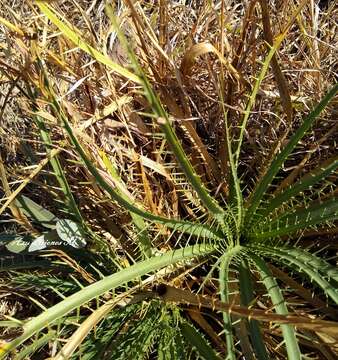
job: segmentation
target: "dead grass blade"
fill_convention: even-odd
[[[149,55],[148,48],[145,41],[146,38],[150,40],[151,44],[152,44],[159,54],[162,61],[167,63],[168,65],[173,66],[171,61],[161,46],[161,43],[159,43],[155,34],[147,19],[147,17],[144,13],[143,9],[138,5],[138,9],[142,17],[142,19],[138,14],[136,9],[132,1],[128,0],[122,0],[127,4],[131,11],[131,15],[138,34],[139,39],[142,45],[142,48],[148,59],[148,64],[152,69],[155,74],[159,74],[155,67],[153,65],[150,60],[151,58]],[[163,12],[163,5],[162,10]]]
[[[297,177],[301,172],[304,168],[306,164],[310,159],[311,157],[329,137],[333,135],[337,132],[338,128],[338,123],[337,123],[332,126],[332,128],[327,131],[317,142],[311,145],[309,150],[307,152],[303,158],[287,177],[285,178],[277,188],[274,193],[274,196],[278,194],[284,189],[293,183]]]
[[[319,332],[323,332],[331,336],[338,341],[338,323],[330,321],[326,321],[317,319],[312,319],[294,314],[285,315],[281,315],[258,309],[252,309],[236,305],[224,303],[214,298],[196,295],[187,290],[183,290],[162,284],[157,287],[155,291],[158,291],[157,296],[164,301],[185,304],[191,306],[203,307],[218,311],[223,311],[235,315],[249,319],[254,319],[260,321],[272,323],[293,325],[299,328]]]
[[[95,283],[95,278],[89,273],[80,265],[78,264],[76,260],[72,259],[70,256],[60,249],[54,249],[52,250],[48,250],[45,255],[41,255],[47,257],[54,256],[58,257],[77,273],[87,282],[91,285],[94,281]]]
[[[190,75],[197,58],[203,55],[211,53],[215,54],[222,64],[227,68],[229,72],[236,80],[240,81],[241,77],[237,70],[233,66],[230,62],[226,60],[218,50],[211,44],[207,42],[203,42],[194,45],[185,53],[181,64],[180,70],[184,77],[186,77]]]
[[[5,167],[2,158],[0,154],[0,178],[4,191],[5,195],[7,198],[7,200],[0,210],[0,216],[4,210],[9,206],[12,214],[18,223],[24,227],[27,230],[33,234],[37,235],[38,233],[33,227],[29,220],[28,219],[16,205],[16,204],[11,202],[15,199],[15,194],[11,192],[9,184],[7,179]]]
[[[226,347],[224,343],[221,341],[220,336],[218,336],[214,329],[201,313],[200,309],[196,308],[188,309],[188,313],[192,320],[193,320],[197,323],[200,328],[204,330],[206,334],[210,337],[213,342],[218,348],[219,349],[224,351]]]
[[[285,77],[281,70],[278,62],[276,52],[271,59],[271,66],[276,80],[280,95],[280,99],[285,112],[287,117],[288,127],[286,132],[287,134],[292,121],[293,113],[291,98],[288,85]],[[267,0],[259,0],[261,5],[262,13],[262,19],[265,39],[270,46],[273,46],[273,35],[271,27],[270,18]]]

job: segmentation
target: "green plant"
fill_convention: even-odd
[[[58,98],[57,89],[49,79],[48,72],[37,52],[33,68],[41,81],[36,88],[37,96],[30,95],[30,100],[34,105],[33,112],[40,114],[47,109],[56,121],[53,125],[35,114],[43,142],[50,148],[51,138],[47,129],[60,126],[85,170],[102,190],[123,209],[129,212],[137,239],[137,255],[132,259],[135,263],[93,282],[70,295],[32,319],[18,324],[24,330],[15,339],[2,345],[0,358],[12,351],[13,358],[23,358],[13,350],[33,338],[33,343],[24,346],[25,357],[33,353],[56,335],[66,337],[67,341],[54,358],[86,358],[143,359],[153,353],[160,359],[174,359],[191,358],[218,359],[219,355],[209,343],[211,332],[206,332],[208,341],[185,315],[183,304],[223,312],[223,330],[226,346],[223,350],[228,359],[236,359],[239,347],[246,358],[252,348],[258,359],[268,359],[271,345],[277,343],[265,341],[270,331],[277,338],[282,335],[288,359],[301,359],[300,338],[315,339],[311,331],[324,332],[327,325],[330,336],[337,336],[338,324],[311,319],[290,313],[288,301],[284,297],[281,283],[273,269],[277,268],[298,276],[311,286],[311,290],[326,296],[329,304],[338,304],[338,271],[333,265],[303,246],[301,240],[307,230],[332,226],[338,215],[338,203],[335,191],[328,185],[338,166],[337,156],[281,188],[282,167],[337,93],[338,85],[334,85],[317,105],[302,121],[287,143],[261,173],[249,195],[246,197],[239,169],[244,136],[250,114],[261,84],[268,70],[270,62],[285,37],[287,28],[270,48],[249,98],[238,133],[234,135],[227,117],[228,113],[223,102],[225,144],[229,165],[229,197],[222,203],[209,191],[192,164],[180,141],[173,122],[144,69],[140,66],[136,55],[121,32],[109,6],[107,13],[121,42],[128,52],[133,69],[132,74],[112,65],[113,70],[141,84],[139,92],[147,101],[148,109],[147,117],[153,120],[153,125],[175,157],[178,166],[184,175],[198,206],[197,213],[203,212],[203,221],[175,219],[155,214],[148,210],[126,191],[127,187],[114,165],[114,158],[102,153],[98,155],[83,137],[76,132],[76,126],[64,105]],[[207,264],[208,272],[200,288],[217,273],[216,291],[220,298],[218,302],[210,296],[197,298],[188,290],[167,294],[167,287],[152,289],[152,285],[170,278],[170,274],[180,273],[190,267],[200,267]],[[51,165],[67,200],[69,210],[79,222],[83,221],[70,190],[59,161],[55,160]],[[150,240],[152,235],[164,227],[171,231],[166,242],[175,239],[171,249],[160,255],[156,242]],[[48,5],[39,2],[39,8],[72,41],[79,40],[70,28],[60,21]],[[81,309],[97,300],[97,306],[86,320],[81,317]],[[264,301],[271,309],[262,313],[255,306],[262,293],[269,299]],[[91,48],[81,39],[81,47],[99,61],[105,58],[99,52],[91,53]],[[281,332],[262,323],[272,322],[278,325]],[[239,283],[233,285],[234,271],[239,273]],[[236,303],[233,293],[240,291],[240,304]],[[37,99],[43,104],[39,110]],[[72,325],[81,322],[77,329]],[[78,315],[72,319],[75,309]],[[89,332],[97,326],[94,334]],[[215,326],[220,331],[218,322]]]

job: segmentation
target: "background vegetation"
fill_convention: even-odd
[[[337,259],[337,140],[336,8],[333,1],[136,1],[123,0],[112,3],[68,0],[51,2],[6,1],[0,10],[1,138],[0,174],[2,187],[1,216],[0,358],[19,359],[270,359],[337,359],[338,324]]]

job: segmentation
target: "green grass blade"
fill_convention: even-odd
[[[283,192],[279,194],[275,197],[264,207],[263,211],[259,211],[258,214],[260,218],[264,218],[275,209],[295,196],[319,182],[324,179],[332,173],[338,168],[338,158],[333,159],[326,167],[322,167],[318,170],[316,170],[306,175],[301,179],[297,183],[290,186]]]
[[[286,34],[283,36],[278,36],[276,41],[274,45],[270,49],[270,50],[263,63],[261,71],[257,79],[248,101],[245,111],[244,117],[241,124],[240,129],[240,133],[236,150],[234,155],[236,168],[238,167],[239,158],[245,130],[247,123],[251,113],[251,110],[253,106],[261,84],[269,68],[270,63],[275,53],[278,49],[283,41]]]
[[[70,312],[78,308],[89,301],[102,295],[106,292],[125,284],[130,281],[136,280],[146,274],[175,263],[179,261],[183,261],[193,257],[204,256],[214,251],[214,247],[206,245],[197,245],[185,248],[168,252],[165,255],[153,257],[126,268],[84,288],[78,292],[66,298],[62,301],[48,309],[36,317],[30,320],[23,326],[24,330],[23,334],[11,342],[7,344],[0,349],[0,359],[4,358],[7,353],[21,344],[35,334]]]
[[[241,301],[241,306],[249,307],[254,299],[254,293],[250,271],[249,272],[247,261],[242,261],[239,270],[239,278]],[[258,360],[268,360],[268,354],[263,340],[262,335],[258,321],[249,319],[248,324],[250,337]]]
[[[276,313],[282,315],[288,315],[288,311],[281,290],[271,272],[265,262],[261,258],[250,252],[248,255],[253,262],[257,268],[260,274],[261,279],[267,290],[269,294],[275,309]],[[284,324],[280,325],[283,335],[285,342],[286,347],[289,360],[301,360],[301,355],[297,339],[295,333],[294,327],[290,325]]]
[[[272,163],[269,169],[261,181],[253,192],[253,193],[247,207],[246,218],[246,223],[250,223],[255,212],[272,181],[281,168],[284,162],[297,145],[302,138],[310,128],[320,114],[325,108],[330,101],[336,94],[338,90],[338,84],[335,84],[326,95],[309,115],[304,119],[302,124],[290,139],[288,143],[282,151],[280,152]]]
[[[336,220],[338,217],[338,199],[335,197],[307,208],[302,208],[298,210],[294,210],[293,212],[287,212],[282,214],[275,219],[265,224],[262,224],[260,228],[254,230],[251,237],[254,241],[276,237],[290,234],[296,231],[320,224],[325,224],[326,222]]]

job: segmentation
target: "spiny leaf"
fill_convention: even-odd
[[[263,197],[272,181],[281,168],[283,164],[302,138],[310,128],[320,114],[326,107],[330,101],[336,94],[338,90],[338,84],[335,84],[329,91],[326,95],[315,108],[303,121],[301,125],[293,135],[290,139],[288,143],[285,147],[277,156],[266,173],[262,180],[258,183],[256,188],[253,192],[251,197],[247,205],[246,219],[246,223],[250,223],[253,216]]]
[[[220,281],[220,297],[222,302],[227,303],[229,302],[229,291],[228,287],[229,279],[229,267],[233,257],[240,253],[241,250],[243,250],[241,246],[237,246],[228,249],[222,256],[220,262],[219,283]],[[231,314],[228,312],[223,312],[223,317],[225,334],[228,354],[226,359],[236,359],[235,351],[234,342],[232,331],[232,323]]]
[[[300,250],[296,251],[292,249],[286,248],[274,248],[266,246],[254,246],[253,248],[257,253],[257,251],[266,256],[273,257],[275,260],[280,261],[285,265],[300,273],[305,273],[310,279],[312,281],[316,282],[332,299],[338,305],[338,291],[337,284],[332,284],[323,277],[320,270],[321,262],[314,261],[312,262],[309,261],[310,255],[305,252]],[[330,268],[328,263],[326,268]],[[336,275],[336,272],[333,271],[333,274]]]
[[[179,326],[180,326],[181,332],[184,337],[186,340],[188,342],[197,350],[198,354],[204,358],[206,360],[219,360],[218,356],[216,354],[213,349],[207,342],[203,336],[191,325],[186,321],[182,321]]]
[[[254,288],[253,290],[251,275],[248,267],[248,263],[245,259],[241,263],[239,270],[240,270],[239,275],[240,290],[241,300],[241,305],[246,306],[250,306],[252,301],[254,300]],[[249,334],[256,354],[259,360],[268,360],[268,355],[262,336],[261,330],[258,321],[248,319]]]
[[[253,261],[258,270],[260,274],[261,279],[267,290],[270,296],[276,312],[278,314],[285,315],[289,314],[281,291],[276,281],[273,277],[269,269],[263,260],[254,254],[255,253],[250,252],[249,257],[251,261]],[[301,355],[296,336],[295,331],[293,326],[283,324],[281,327],[286,346],[287,351],[288,355],[288,359],[293,360],[301,360]]]
[[[135,226],[138,232],[137,235],[141,245],[141,249],[146,257],[151,256],[151,249],[152,247],[150,238],[148,233],[146,224],[141,216],[133,212],[129,212],[132,218]],[[117,183],[124,189],[125,187],[114,166],[106,154],[102,151],[101,153],[102,159],[110,174]],[[128,196],[126,191],[119,191],[120,196],[130,203],[135,202],[132,198]]]
[[[289,248],[288,247],[287,252],[297,258],[302,258],[307,264],[308,265],[316,269],[329,279],[334,279],[338,284],[338,268],[332,265],[323,259],[307,251],[300,248]]]
[[[24,328],[24,333],[10,343],[6,345],[6,348],[0,351],[0,359],[4,357],[10,350],[18,346],[33,335],[60,318],[89,301],[103,294],[108,291],[124,284],[129,281],[136,280],[149,272],[152,272],[164,267],[193,257],[206,255],[214,251],[213,247],[205,245],[197,245],[175,251],[171,251],[162,256],[153,257],[138,263],[111,275],[106,277],[99,281],[88,286],[53,306],[36,317],[25,323]]]
[[[262,223],[258,229],[253,229],[255,230],[248,236],[255,241],[291,234],[296,231],[308,228],[315,225],[324,224],[329,221],[332,221],[338,218],[338,199],[335,197],[311,206],[307,208],[295,209],[283,213],[270,222]]]
[[[320,181],[324,179],[332,173],[338,168],[338,158],[335,158],[325,166],[321,166],[320,169],[315,170],[308,174],[307,174],[295,184],[291,185],[285,190],[272,199],[268,204],[264,205],[263,210],[258,212],[259,218],[263,218],[280,206],[285,202],[291,199],[298,194],[314,185]]]

